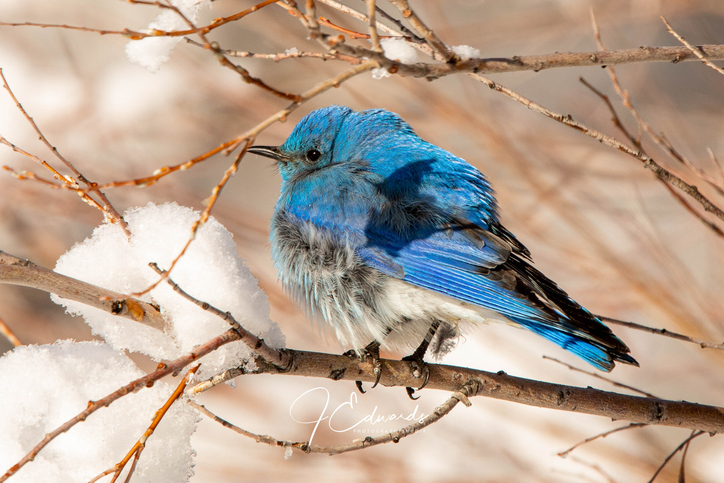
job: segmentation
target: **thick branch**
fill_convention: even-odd
[[[426,388],[450,391],[456,391],[469,380],[477,380],[480,384],[479,392],[470,396],[484,396],[537,407],[589,414],[638,423],[686,428],[713,433],[724,432],[724,408],[702,405],[694,403],[626,395],[594,389],[561,385],[511,376],[503,372],[493,373],[467,368],[434,364],[429,364],[430,378]],[[359,381],[374,383],[376,379],[371,363],[348,356],[289,350],[294,362],[288,371],[283,371],[261,359],[256,360],[260,373],[267,373],[329,378],[335,380]],[[382,359],[382,372],[380,383],[385,386],[418,387],[422,379],[414,377],[408,362]]]
[[[685,47],[643,47],[636,49],[574,53],[561,53],[527,56],[516,56],[509,58],[493,58],[471,59],[454,63],[426,64],[428,63],[406,64],[389,59],[382,54],[361,47],[339,44],[334,47],[338,52],[360,58],[365,57],[377,61],[390,72],[405,76],[426,78],[432,80],[448,75],[464,72],[487,74],[527,71],[537,71],[554,68],[602,66],[646,62],[667,62],[676,63],[687,61],[700,60]],[[724,60],[724,45],[704,45],[696,47],[710,60]]]
[[[0,283],[5,283],[30,287],[55,294],[62,298],[82,303],[99,309],[114,315],[130,319],[159,330],[164,330],[165,324],[158,307],[148,303],[65,276],[36,265],[30,261],[21,259],[0,251]]]

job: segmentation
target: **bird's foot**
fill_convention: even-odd
[[[406,390],[409,398],[413,400],[419,399],[419,396],[414,398],[413,394],[418,391],[424,388],[429,381],[430,375],[430,370],[428,365],[417,352],[404,358],[401,360],[409,362],[410,367],[412,374],[415,378],[423,378],[422,384],[416,389],[408,386]]]
[[[358,357],[363,362],[371,362],[376,379],[372,387],[375,388],[379,383],[381,376],[380,349],[380,343],[376,340],[369,344],[368,344],[360,354],[353,350],[347,351],[344,355],[352,357]],[[362,381],[355,381],[356,386],[359,391],[364,394],[366,392],[362,387]]]

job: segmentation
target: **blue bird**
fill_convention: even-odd
[[[416,351],[407,359],[421,364],[428,348],[438,357],[451,349],[460,335],[460,321],[478,324],[496,320],[529,330],[574,353],[602,371],[611,371],[617,361],[638,366],[628,347],[599,320],[533,266],[529,250],[500,223],[494,192],[484,175],[466,161],[421,139],[400,116],[382,109],[356,112],[346,107],[332,106],[313,111],[302,119],[282,146],[253,146],[247,151],[276,160],[283,182],[271,225],[272,256],[286,291],[331,327],[341,344],[362,354],[365,350],[379,354],[379,347]]]

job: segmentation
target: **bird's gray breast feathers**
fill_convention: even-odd
[[[380,319],[381,310],[380,305],[384,300],[383,291],[388,277],[363,263],[349,240],[311,223],[292,219],[283,210],[275,214],[271,232],[272,247],[283,285],[298,302],[303,302],[313,316],[321,317],[329,324],[343,344],[359,349],[375,339],[382,340],[388,329]]]

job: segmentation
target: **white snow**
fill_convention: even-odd
[[[450,47],[451,50],[456,54],[464,61],[469,60],[475,58],[481,58],[482,55],[480,50],[470,46],[466,45],[459,45]]]
[[[66,306],[69,312],[82,315],[95,333],[107,341],[82,342],[64,341],[42,346],[21,346],[0,358],[0,475],[16,463],[49,433],[85,409],[88,402],[104,397],[144,374],[123,351],[143,352],[158,360],[175,358],[227,330],[228,324],[180,296],[164,281],[145,298],[159,305],[170,329],[165,333],[78,303],[52,296],[55,302]],[[145,289],[159,277],[147,264],[152,261],[167,269],[190,237],[192,224],[199,218],[200,213],[173,203],[158,206],[151,204],[124,213],[132,236],[127,237],[117,224],[105,223],[95,229],[91,237],[76,245],[57,261],[57,272],[124,294]],[[158,380],[152,387],[124,397],[103,408],[55,439],[13,477],[16,482],[47,482],[86,481],[117,464],[142,435],[175,388]],[[285,341],[279,327],[269,319],[269,303],[243,260],[238,257],[231,235],[217,220],[211,218],[199,230],[190,247],[172,272],[173,279],[188,293],[225,311],[230,311],[243,326],[260,336],[273,347],[282,347]],[[199,415],[185,403],[176,401],[147,442],[134,474],[133,482],[186,482],[193,474],[193,450],[189,444]],[[204,379],[229,368],[241,365],[251,354],[241,341],[227,345],[200,359],[201,367],[195,377]]]
[[[16,463],[50,432],[85,409],[88,401],[102,398],[144,374],[130,359],[102,342],[61,341],[51,345],[18,347],[0,358],[0,474]],[[52,441],[36,456],[35,460],[25,465],[11,480],[16,483],[87,481],[120,461],[147,429],[155,413],[167,400],[175,388],[162,382],[156,382],[154,386],[126,396],[99,410]],[[147,443],[134,473],[133,482],[185,482],[193,475],[190,439],[196,428],[198,414],[188,405],[176,402],[169,410]]]
[[[140,40],[130,41],[126,46],[126,54],[130,61],[148,69],[153,72],[157,72],[162,64],[168,61],[175,46],[184,37],[148,37]],[[187,30],[190,26],[174,11],[167,9],[163,9],[153,22],[149,24],[145,32],[150,32],[154,30],[165,31]],[[201,7],[211,4],[205,0],[171,0],[171,4],[179,9],[187,19],[193,22],[198,16],[198,12]]]
[[[384,51],[386,57],[392,60],[396,60],[405,64],[410,64],[418,62],[418,52],[413,46],[404,39],[389,38],[387,39],[381,39],[380,44]]]
[[[372,77],[377,80],[389,77],[392,75],[384,68],[376,68],[371,71],[371,73]]]
[[[199,218],[199,213],[173,203],[158,206],[152,204],[128,211],[124,216],[132,234],[128,240],[119,225],[106,223],[96,228],[91,237],[76,245],[58,260],[55,271],[124,294],[141,291],[160,278],[147,264],[153,261],[166,270],[190,237],[192,224]],[[213,217],[199,229],[195,239],[171,273],[171,278],[187,293],[222,310],[231,312],[238,322],[274,347],[283,347],[285,342],[279,327],[269,319],[269,302],[243,260],[239,258],[231,234]],[[229,329],[229,324],[180,296],[164,281],[144,298],[159,305],[171,330],[165,334],[130,320],[124,319],[86,305],[52,296],[55,302],[66,306],[69,313],[82,315],[95,333],[101,336],[115,349],[142,352],[157,360],[175,358]],[[197,378],[203,379],[239,364],[250,356],[250,349],[241,342],[233,342],[204,357]]]

